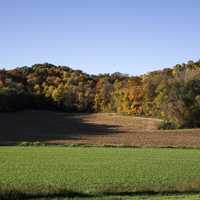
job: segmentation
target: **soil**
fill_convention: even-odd
[[[38,141],[53,144],[82,144],[105,145],[124,145],[138,147],[200,147],[200,129],[165,130],[158,130],[157,128],[161,120],[156,119],[127,116],[111,113],[81,114],[71,114],[47,111],[20,111],[22,112],[8,113],[0,113],[0,145],[10,145],[22,142],[23,141],[31,142]]]

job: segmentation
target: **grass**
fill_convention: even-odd
[[[105,199],[125,199],[127,196],[141,194],[141,195],[166,193],[177,194],[183,192],[200,192],[200,150],[190,149],[147,149],[113,148],[97,148],[93,147],[89,148],[74,147],[0,147],[0,199],[16,199],[20,199],[36,197],[56,199],[57,198],[72,197],[88,199],[99,199],[106,195]],[[188,197],[184,195],[185,200],[198,198],[196,194]],[[152,199],[158,199],[165,200],[165,197],[152,197]],[[139,199],[144,198],[135,196],[126,199]]]

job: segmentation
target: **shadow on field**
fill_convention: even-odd
[[[11,144],[16,142],[25,141],[31,141],[29,142],[38,141],[63,140],[69,140],[71,139],[76,140],[80,140],[84,139],[84,136],[106,135],[111,134],[118,133],[120,131],[116,129],[120,126],[114,125],[98,124],[90,123],[84,120],[84,114],[68,114],[59,112],[43,111],[21,111],[23,112],[7,113],[0,113],[0,144],[4,144],[6,143]]]
[[[153,191],[129,192],[113,192],[103,193],[105,192],[99,193],[95,193],[93,194],[81,192],[67,191],[62,191],[54,193],[43,194],[38,193],[38,194],[25,193],[13,190],[12,191],[6,192],[3,194],[0,193],[0,199],[5,200],[16,200],[27,199],[31,200],[36,199],[63,199],[69,198],[76,199],[74,198],[85,199],[90,199],[103,198],[103,199],[111,197],[119,197],[116,199],[121,199],[124,197],[129,197],[129,198],[133,197],[137,197],[141,196],[146,198],[162,196],[177,195],[192,195],[199,194],[199,192],[197,191],[179,192],[181,191],[157,192]]]

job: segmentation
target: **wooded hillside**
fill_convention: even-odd
[[[160,118],[165,119],[173,123],[177,127],[200,127],[200,61],[196,62],[190,61],[186,64],[177,65],[172,68],[167,68],[159,71],[155,71],[139,76],[129,76],[118,72],[111,74],[90,75],[78,70],[74,70],[68,67],[62,66],[56,66],[48,63],[42,64],[36,64],[31,67],[21,67],[10,70],[0,70],[0,112],[11,111],[15,111],[23,109],[38,109],[59,110],[67,112],[112,112],[125,113],[134,115]]]

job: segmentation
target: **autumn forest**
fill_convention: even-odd
[[[40,64],[36,64],[31,67],[24,66],[10,70],[0,70],[0,112],[7,112],[16,111],[24,109],[41,109],[54,110],[68,112],[114,112],[138,116],[159,118],[164,119],[166,123],[171,123],[174,128],[193,127],[200,127],[200,61],[190,61],[186,64],[178,64],[174,67],[152,72],[139,76],[131,76],[117,72],[112,74],[89,75],[79,70],[74,70],[68,67],[62,66],[56,66],[48,63]]]

